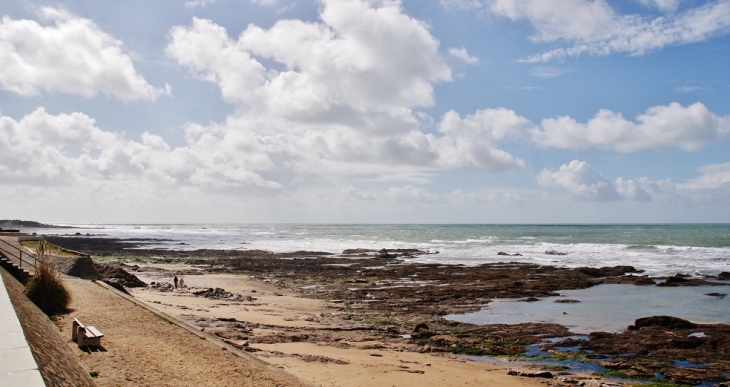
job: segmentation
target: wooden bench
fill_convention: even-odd
[[[74,318],[72,324],[72,340],[76,342],[79,348],[84,347],[90,346],[94,346],[101,347],[100,339],[104,336],[99,330],[92,326],[84,326],[78,319]]]

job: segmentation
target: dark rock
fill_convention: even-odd
[[[527,372],[521,371],[509,370],[507,375],[515,376],[535,378],[547,378],[552,379],[555,377],[554,376],[551,372],[547,371],[531,371]]]
[[[544,252],[544,254],[548,255],[552,255],[561,256],[567,255],[567,253],[555,251],[556,250],[549,250]]]
[[[54,262],[59,272],[67,275],[85,279],[103,279],[102,275],[100,274],[91,258],[87,257],[53,257]]]
[[[718,293],[712,292],[714,293],[707,293],[705,294],[706,296],[715,297],[719,299],[723,299],[728,295],[725,293]]]
[[[576,303],[580,303],[580,301],[579,300],[567,299],[558,299],[553,302],[558,303],[564,303],[569,304]]]
[[[634,285],[655,285],[656,283],[655,281],[647,277],[639,277],[634,280]]]
[[[243,296],[239,294],[226,291],[221,288],[208,288],[208,289],[192,292],[196,296],[203,297],[211,299],[223,299],[233,301],[251,301],[255,299],[250,296]]]
[[[372,253],[376,251],[377,250],[360,248],[356,248],[354,249],[347,249],[343,250],[342,254],[347,255],[363,254]]]
[[[589,335],[590,340],[596,340],[613,338],[615,334],[607,332],[595,331],[597,332],[591,332]]]
[[[637,330],[643,327],[654,326],[660,326],[665,328],[680,329],[694,329],[697,325],[689,321],[675,317],[669,316],[653,316],[651,317],[640,318],[635,321],[634,326]]]
[[[94,265],[101,276],[106,282],[114,282],[128,288],[137,287],[145,287],[148,285],[139,279],[139,278],[123,269],[121,264],[117,263],[95,263]]]
[[[618,360],[616,361],[603,361],[599,362],[599,365],[604,368],[615,370],[623,370],[631,368],[631,364],[628,363],[623,361]]]
[[[148,289],[161,292],[169,292],[174,290],[174,288],[173,284],[166,282],[157,282],[153,281],[148,285]]]
[[[604,277],[608,277],[621,276],[627,273],[636,273],[641,271],[636,270],[633,266],[622,266],[606,267],[597,268],[587,267],[581,267],[574,269],[576,271],[591,277],[598,278]]]
[[[717,276],[716,279],[721,280],[730,280],[730,272],[728,272],[722,271],[724,272],[720,272]]]
[[[389,258],[394,256],[389,253],[387,249],[383,248],[376,254],[374,255],[378,258]]]
[[[680,338],[672,339],[671,343],[673,347],[680,349],[694,349],[704,344],[706,340],[702,338],[691,337],[689,338]]]
[[[418,332],[422,330],[429,330],[429,328],[427,324],[425,323],[420,323],[416,325],[413,331],[414,332]]]
[[[311,355],[293,354],[292,356],[300,359],[306,362],[319,362],[323,363],[342,364],[349,364],[349,362],[345,360],[339,359],[330,358],[325,356],[317,355]]]
[[[674,276],[668,277],[666,278],[664,283],[659,284],[659,285],[664,286],[679,286],[689,282],[689,280],[680,275],[676,275]]]
[[[713,285],[724,285],[724,284],[709,282],[703,279],[695,278],[686,278],[686,275],[682,274],[676,274],[675,276],[671,276],[666,278],[665,282],[660,283],[655,286],[663,287],[690,286]]]

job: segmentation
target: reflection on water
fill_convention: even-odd
[[[574,333],[588,333],[594,331],[622,331],[637,318],[658,315],[669,315],[689,320],[696,323],[730,323],[730,298],[707,297],[706,293],[730,293],[730,286],[666,287],[626,285],[599,285],[588,289],[561,291],[561,296],[544,298],[536,302],[520,302],[513,300],[497,300],[487,305],[482,311],[461,315],[449,315],[445,317],[451,320],[476,324],[514,324],[528,322],[545,322],[556,323],[566,326]],[[578,303],[554,303],[560,299],[569,299],[581,301]]]

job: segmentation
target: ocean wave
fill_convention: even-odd
[[[245,249],[259,249],[281,252],[301,250],[313,250],[340,253],[347,248],[416,248],[441,252],[437,254],[413,258],[408,261],[448,264],[475,265],[505,261],[505,257],[496,255],[500,251],[522,255],[509,257],[510,261],[556,265],[564,267],[631,265],[651,275],[672,275],[678,272],[715,273],[728,270],[730,247],[718,246],[727,244],[718,232],[705,246],[683,236],[685,229],[663,237],[657,237],[658,228],[630,229],[617,227],[609,233],[603,228],[556,226],[547,228],[539,226],[465,226],[421,226],[404,229],[392,226],[300,225],[283,226],[261,225],[223,225],[201,224],[177,225],[126,224],[120,225],[102,224],[86,225],[78,232],[89,233],[93,226],[102,230],[108,237],[127,238],[156,238],[172,240],[154,247],[182,249],[178,242],[185,242],[184,250],[204,248],[241,248],[241,243],[246,242]],[[65,234],[77,231],[72,229],[47,229],[43,234]],[[544,254],[552,250],[568,254],[564,256]]]
[[[631,250],[653,250],[657,249],[657,246],[655,245],[628,245],[626,248],[626,249]]]

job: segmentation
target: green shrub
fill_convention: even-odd
[[[36,265],[35,274],[31,277],[26,285],[25,293],[29,299],[35,303],[44,313],[50,315],[66,313],[71,302],[71,297],[70,293],[63,283],[60,274],[57,270],[55,264],[49,254],[48,244],[42,240],[38,247],[37,252],[38,260]]]

